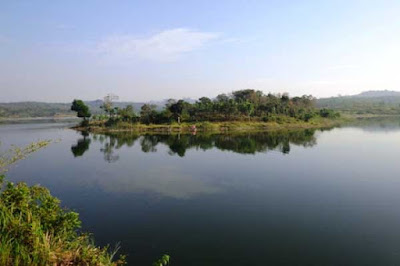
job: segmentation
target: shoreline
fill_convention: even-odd
[[[185,133],[208,132],[220,133],[233,132],[260,132],[278,130],[314,129],[323,128],[330,128],[338,126],[347,121],[343,119],[318,119],[320,120],[307,122],[301,121],[293,121],[280,123],[274,122],[245,122],[241,121],[221,122],[199,122],[176,124],[177,123],[169,124],[149,124],[149,125],[137,123],[133,124],[132,123],[120,122],[115,125],[107,127],[104,122],[92,122],[86,127],[77,126],[71,128],[75,130],[96,133],[126,132],[149,133]]]

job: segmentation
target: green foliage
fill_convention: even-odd
[[[181,122],[181,118],[184,111],[188,108],[189,105],[190,104],[182,100],[180,100],[175,103],[174,103],[167,105],[167,109],[173,114],[177,122],[179,123]]]
[[[102,109],[107,113],[109,114],[109,117],[113,117],[118,111],[119,107],[114,107],[114,101],[118,99],[118,96],[111,94],[109,94],[105,96],[102,104],[100,107]]]
[[[57,198],[53,197],[47,189],[40,186],[34,186],[30,187],[23,183],[15,184],[8,182],[4,188],[0,191],[0,265],[116,265],[124,263],[124,257],[114,262],[112,253],[108,252],[108,248],[100,248],[93,245],[91,238],[87,235],[78,233],[77,230],[81,224],[78,214],[72,211],[66,211],[60,207],[60,202]]]
[[[129,105],[125,107],[113,107],[113,102],[106,97],[103,106],[104,110],[109,112],[108,120],[105,124],[106,127],[115,127],[122,124],[127,129],[130,127],[121,122],[133,123],[140,122],[147,125],[154,124],[170,124],[174,122],[180,123],[238,121],[271,122],[283,123],[288,120],[283,117],[288,117],[307,122],[320,114],[315,107],[315,99],[310,95],[305,95],[301,97],[295,97],[291,98],[288,94],[270,94],[266,95],[259,91],[248,89],[231,92],[233,93],[229,95],[223,94],[219,95],[213,100],[206,97],[201,97],[198,101],[191,103],[181,100],[168,99],[164,109],[157,109],[157,105],[147,104],[141,106],[139,118],[134,111],[133,106]],[[105,118],[99,116],[97,120],[101,121]]]
[[[154,261],[153,266],[166,266],[170,264],[170,256],[165,254],[166,255],[164,255],[159,259],[155,262]]]
[[[79,100],[75,99],[72,103],[71,108],[71,110],[77,112],[77,117],[83,118],[84,120],[85,122],[86,120],[86,119],[91,117],[91,113],[88,106],[81,100]]]
[[[327,108],[346,113],[350,114],[363,115],[400,115],[400,93],[396,92],[382,91],[371,91],[369,92],[365,92],[358,95],[350,96],[342,96],[319,99],[317,101],[317,106],[320,108]]]
[[[340,114],[339,113],[334,111],[334,110],[324,108],[319,111],[320,116],[326,118],[335,118],[340,117]]]
[[[134,109],[132,105],[129,105],[124,108],[118,109],[118,115],[122,121],[129,122],[135,122],[137,121],[137,117],[134,111]]]
[[[73,114],[70,109],[70,104],[60,103],[54,103],[32,102],[19,102],[17,103],[0,103],[0,117],[5,117],[9,118],[18,117],[18,118],[23,117],[44,117],[65,116],[70,116]]]
[[[145,104],[141,107],[140,117],[141,121],[142,122],[146,124],[154,123],[156,121],[155,119],[157,116],[156,106],[155,105]]]
[[[145,124],[151,124],[170,123],[171,121],[184,122],[215,121],[213,122],[234,121],[261,121],[268,122],[272,121],[283,122],[282,116],[292,117],[306,122],[319,114],[315,107],[315,98],[305,95],[301,97],[290,98],[288,94],[276,95],[270,94],[266,95],[259,91],[249,89],[236,91],[229,95],[223,94],[219,95],[213,100],[206,97],[202,97],[194,103],[190,103],[183,100],[176,101],[172,99],[168,100],[164,110],[158,112],[155,106],[146,104],[142,106],[140,116],[140,121]]]
[[[14,102],[12,103],[0,103],[0,117],[9,118],[51,117],[70,117],[75,115],[73,111],[71,111],[71,103],[56,103],[34,102]],[[108,111],[106,116],[104,113],[104,108],[102,108],[104,101],[102,100],[97,100],[95,101],[85,101],[85,103],[89,108],[92,114],[98,116],[95,118],[102,120],[106,120],[109,116]],[[124,108],[129,105],[132,105],[138,111],[143,104],[144,103],[133,102],[113,102],[113,108],[117,107],[120,109]]]
[[[4,175],[0,175],[0,265],[108,265],[122,265],[125,261],[124,256],[116,261],[112,260],[115,254],[108,251],[108,247],[102,248],[96,247],[89,235],[77,233],[81,223],[78,214],[61,208],[59,200],[51,195],[46,188],[39,186],[29,186],[24,183],[15,184],[8,182],[4,187]],[[4,173],[8,167],[32,153],[48,145],[51,141],[39,141],[22,148],[13,146],[5,152],[0,155],[0,173]]]

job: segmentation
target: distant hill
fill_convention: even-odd
[[[41,117],[47,117],[68,116],[72,116],[75,114],[70,111],[70,104],[62,103],[54,103],[32,102],[18,102],[14,103],[0,103],[0,117],[13,118]]]
[[[387,114],[400,115],[400,91],[394,91],[382,90],[380,91],[366,91],[356,95],[334,97],[317,99],[316,104],[318,108],[327,108],[353,114]],[[11,103],[0,103],[0,118],[25,118],[48,117],[70,117],[75,116],[75,113],[70,111],[71,103],[56,103],[34,102],[15,102]],[[92,114],[99,114],[104,113],[100,107],[104,101],[101,100],[85,101],[90,108]],[[137,113],[145,102],[115,102],[115,107],[123,108],[128,105],[132,105]],[[158,109],[163,108],[168,100],[161,101],[152,101],[147,103],[156,105]],[[192,99],[186,98],[183,100],[193,103],[196,101]]]
[[[337,110],[349,113],[358,114],[381,114],[400,115],[400,92],[394,91],[383,90],[381,91],[366,91],[356,95],[325,98],[318,99],[316,105],[320,108],[328,108]]]
[[[392,97],[400,97],[400,92],[396,91],[383,90],[381,91],[366,91],[356,95],[351,96],[349,97],[358,98],[373,98]]]
[[[71,103],[57,103],[35,102],[28,102],[22,102],[0,103],[0,117],[7,118],[26,118],[49,117],[67,117],[76,116],[75,112],[70,111]],[[84,101],[89,107],[93,115],[105,113],[100,107],[103,103],[103,100],[96,100],[92,101]],[[145,102],[115,102],[114,105],[116,107],[123,108],[131,104],[136,112],[140,112],[141,107],[145,104]],[[167,102],[167,100],[160,101],[151,101],[146,103],[155,105],[157,109],[163,108]],[[192,103],[195,101],[186,97],[184,100]]]
[[[71,103],[56,103],[34,102],[13,102],[11,103],[0,103],[0,117],[9,118],[24,118],[47,117],[62,117],[75,116],[75,112],[70,111]],[[100,100],[96,100],[94,101],[88,101],[84,102],[90,107],[92,114],[97,114],[104,113],[100,107],[104,101]],[[115,105],[117,107],[122,108],[128,105],[132,105],[136,111],[139,111],[141,107],[144,103],[136,102],[116,102]]]

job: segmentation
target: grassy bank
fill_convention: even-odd
[[[0,265],[119,265],[124,264],[123,258],[118,260],[113,259],[115,253],[109,252],[108,247],[100,248],[94,245],[89,235],[77,233],[81,223],[76,212],[63,210],[60,206],[60,201],[56,198],[52,196],[46,188],[39,186],[30,187],[23,183],[14,184],[9,182],[1,192],[0,197]],[[0,184],[2,185],[4,177],[0,177]]]
[[[0,152],[0,265],[117,265],[124,264],[124,257],[115,258],[115,253],[109,251],[108,247],[103,248],[95,246],[91,237],[78,231],[81,223],[78,213],[61,208],[59,200],[51,195],[48,189],[41,186],[29,186],[23,182],[16,184],[9,182],[4,182],[4,174],[10,166],[23,159],[29,155],[49,145],[52,141],[44,140],[29,145],[23,148],[13,146],[8,150]]]
[[[86,126],[78,126],[74,128],[81,131],[98,132],[119,132],[130,131],[146,133],[149,132],[159,133],[180,132],[224,132],[263,131],[289,129],[323,128],[337,126],[350,118],[335,118],[335,119],[316,117],[307,122],[293,118],[283,117],[270,122],[252,121],[240,121],[218,122],[195,122],[191,123],[185,122],[180,124],[176,123],[166,124],[151,124],[133,123],[118,121],[111,123],[108,121],[92,121]]]

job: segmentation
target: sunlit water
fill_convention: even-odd
[[[129,264],[148,265],[162,254],[171,254],[173,265],[400,265],[400,121],[393,121],[339,128],[323,131],[314,130],[256,134],[222,135],[203,135],[139,136],[131,134],[109,135],[83,135],[68,128],[68,124],[30,124],[0,125],[0,138],[3,150],[11,144],[22,145],[38,140],[50,139],[59,141],[21,161],[8,172],[8,179],[46,186],[62,201],[62,205],[79,212],[85,230],[94,233],[97,245],[120,243],[122,253],[127,254]]]

